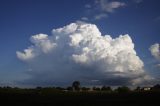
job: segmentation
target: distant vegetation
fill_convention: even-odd
[[[118,87],[115,89],[113,89],[109,86],[95,87],[97,86],[89,87],[81,87],[80,82],[78,81],[74,81],[71,86],[65,88],[61,87],[44,87],[28,88],[23,88],[4,86],[6,87],[0,87],[0,93],[14,92],[16,93],[20,92],[33,93],[33,92],[37,93],[41,93],[41,92],[45,93],[60,92],[103,92],[118,93],[133,92],[154,91],[159,91],[160,93],[160,85],[158,84],[151,87],[139,87],[139,86],[136,88],[131,90],[129,87],[125,86]]]
[[[112,88],[108,86],[96,87],[92,87],[90,88],[81,86],[79,81],[74,81],[70,87],[63,88],[61,87],[48,87],[24,88],[20,88],[14,87],[16,88],[8,87],[0,87],[0,100],[1,100],[0,104],[8,104],[31,105],[36,104],[44,106],[45,105],[62,105],[67,106],[65,105],[74,106],[98,106],[104,104],[115,106],[120,105],[124,105],[124,104],[128,105],[133,104],[137,105],[141,104],[145,104],[146,106],[150,104],[154,105],[155,104],[160,104],[159,102],[160,94],[160,85],[158,84],[152,87],[138,87],[132,90],[128,87],[124,86],[113,89]]]

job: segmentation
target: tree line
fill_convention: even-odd
[[[109,86],[104,86],[106,85],[99,87],[94,86],[92,87],[85,87],[81,86],[80,82],[78,81],[74,81],[71,86],[65,88],[61,87],[42,87],[30,88],[26,89],[28,88],[25,88],[21,89],[23,88],[13,87],[15,88],[7,86],[5,87],[0,87],[0,93],[5,92],[10,92],[25,91],[30,91],[30,93],[34,92],[35,90],[36,92],[45,91],[46,93],[49,92],[47,93],[53,92],[57,92],[61,91],[68,92],[117,92],[121,93],[122,91],[122,93],[127,92],[139,92],[143,91],[141,92],[146,91],[160,91],[160,85],[158,84],[155,85],[151,87],[139,87],[139,86],[134,89],[130,89],[129,87],[125,86],[121,86],[114,89],[113,89]]]
[[[134,89],[131,90],[130,88],[126,86],[122,86],[118,87],[117,88],[113,90],[110,86],[105,86],[105,85],[101,87],[91,87],[93,88],[82,87],[80,86],[80,82],[78,81],[74,81],[72,85],[72,87],[68,87],[67,90],[72,91],[100,91],[115,92],[124,92],[139,91],[160,91],[160,85],[158,84],[155,85],[151,87],[141,87],[139,86]]]

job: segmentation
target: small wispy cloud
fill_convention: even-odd
[[[96,20],[100,20],[100,19],[108,17],[106,16],[108,15],[103,13],[101,14],[95,15],[94,19]]]
[[[154,58],[155,62],[154,60],[153,67],[154,65],[153,70],[154,70],[159,72],[160,68],[160,44],[158,43],[154,43],[156,44],[151,45],[149,49],[151,53],[151,54]],[[158,77],[159,77],[159,76],[158,75]]]
[[[157,21],[160,21],[160,16],[158,16],[153,20]]]
[[[156,67],[160,69],[160,64],[157,64]]]
[[[156,43],[152,45],[151,46],[149,49],[151,53],[151,54],[156,60],[160,61],[160,44]]]
[[[86,4],[85,7],[86,8],[91,11],[93,11],[90,13],[94,13],[93,16],[94,21],[95,20],[99,20],[107,17],[108,15],[109,14],[114,12],[118,9],[126,6],[127,4],[123,2],[116,1],[104,0],[95,0],[93,4]]]
[[[86,21],[90,20],[86,17],[82,17],[81,20]]]
[[[85,7],[86,8],[90,8],[93,7],[89,4],[86,4]]]
[[[114,10],[125,6],[127,5],[123,2],[115,1],[113,1],[109,2],[108,0],[99,0],[95,3],[99,4],[101,11],[103,11],[109,13],[116,11]]]
[[[138,3],[138,4],[143,2],[143,0],[133,0],[134,3]]]

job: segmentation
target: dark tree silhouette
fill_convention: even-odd
[[[40,86],[36,87],[37,90],[41,90],[42,88],[43,87],[38,87]]]
[[[84,87],[80,88],[83,90],[81,91],[89,91],[90,89],[91,88]]]
[[[120,93],[125,93],[130,91],[130,89],[128,87],[124,86],[120,87],[119,87],[115,90],[118,91]]]
[[[78,81],[74,81],[72,84],[72,86],[73,90],[78,91],[80,91],[80,82]]]
[[[160,91],[160,85],[158,84],[157,84],[153,86],[152,89],[153,90]]]
[[[101,89],[101,91],[108,91],[108,92],[112,91],[111,87],[107,86],[109,87],[103,86]]]
[[[93,90],[95,91],[99,91],[102,90],[98,87],[93,87]]]
[[[70,87],[67,87],[68,92],[69,91],[72,91],[73,89],[73,88],[69,86]]]
[[[141,91],[141,87],[138,86],[135,90],[136,91]]]
[[[60,87],[56,87],[57,90],[66,90],[64,88]]]

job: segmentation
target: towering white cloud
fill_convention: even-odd
[[[17,57],[21,60],[25,61],[29,66],[33,70],[27,73],[31,75],[31,79],[28,80],[28,83],[43,84],[67,84],[75,80],[79,80],[87,84],[92,84],[96,80],[96,84],[109,84],[113,85],[124,84],[136,84],[151,78],[145,74],[143,67],[144,65],[140,58],[137,56],[132,40],[128,34],[124,35],[120,35],[120,36],[114,39],[109,35],[105,35],[103,36],[99,30],[96,25],[92,24],[84,23],[72,23],[68,25],[61,28],[55,29],[52,30],[52,35],[50,36],[43,34],[35,35],[31,37],[31,42],[34,44],[23,51],[25,52],[17,52]]]
[[[160,45],[157,43],[156,43],[152,45],[151,46],[149,49],[151,52],[152,56],[154,56],[154,58],[160,61]]]

